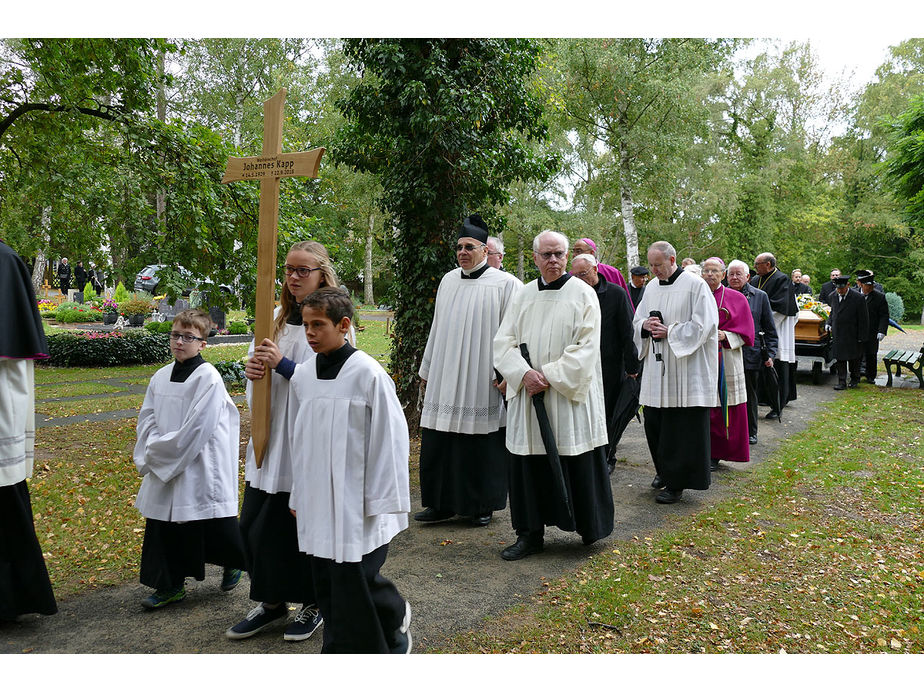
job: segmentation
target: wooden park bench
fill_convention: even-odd
[[[901,368],[906,368],[916,375],[920,383],[919,388],[924,390],[924,377],[922,377],[922,365],[924,365],[924,345],[918,352],[906,350],[894,349],[888,352],[882,359],[888,374],[887,386],[892,386],[892,366],[895,366],[895,376],[901,376]]]

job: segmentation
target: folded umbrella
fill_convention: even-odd
[[[900,326],[894,319],[890,318],[889,319],[888,323],[900,331],[904,333],[906,333],[906,331],[900,327]]]
[[[531,396],[539,427],[541,436],[552,473],[552,478],[558,494],[559,499],[567,510],[568,516],[573,522],[574,515],[565,482],[560,458],[546,409],[544,405],[544,392],[540,392]],[[533,368],[526,343],[521,343],[519,347],[522,356],[529,366]]]
[[[613,414],[608,424],[608,437],[611,454],[618,444],[623,433],[631,420],[635,418],[642,422],[639,414],[640,406],[639,402],[640,386],[639,379],[625,377],[620,386],[620,390],[613,408]]]
[[[769,357],[769,352],[765,342],[763,332],[759,333],[760,345],[761,367],[758,372],[757,390],[759,403],[769,405],[772,411],[777,412],[777,418],[781,423],[781,413],[782,407],[779,377],[775,367],[764,365]]]

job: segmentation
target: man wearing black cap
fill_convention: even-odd
[[[866,334],[864,356],[865,365],[864,372],[867,382],[874,384],[877,372],[878,352],[879,343],[887,333],[889,317],[889,311],[887,302],[883,293],[875,288],[874,273],[869,270],[862,270],[857,273],[861,293],[866,303],[868,318],[868,329]]]
[[[493,339],[507,308],[522,285],[515,276],[489,266],[487,258],[488,230],[480,215],[474,214],[462,221],[457,234],[456,255],[459,266],[444,275],[437,290],[433,320],[418,374],[426,387],[421,415],[420,481],[423,510],[413,516],[418,522],[439,522],[459,515],[468,517],[475,526],[488,526],[494,511],[506,508],[507,494],[508,456],[505,443],[506,412],[493,367]]]
[[[839,382],[833,389],[844,390],[847,386],[847,372],[849,363],[850,379],[850,387],[859,387],[860,377],[860,362],[865,349],[864,341],[868,332],[869,318],[863,298],[858,292],[850,290],[848,286],[850,279],[850,275],[841,275],[834,278],[835,292],[830,298],[831,312],[824,328],[832,333],[832,355],[836,361],[836,368]]]
[[[649,272],[648,268],[641,266],[635,266],[630,271],[630,282],[628,288],[628,293],[633,311],[640,303],[644,294],[645,286]]]

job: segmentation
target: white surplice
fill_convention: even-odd
[[[712,293],[704,280],[689,272],[681,272],[673,284],[661,284],[657,281],[650,282],[636,311],[633,326],[633,338],[644,366],[639,402],[644,406],[662,408],[685,407],[714,407],[719,405],[718,390],[718,309]],[[660,311],[668,331],[667,337],[656,343],[649,337],[643,339],[641,335],[642,323],[648,318],[651,311]],[[661,353],[663,361],[656,361],[656,353]]]
[[[145,475],[134,504],[145,518],[179,522],[237,516],[238,505],[239,413],[227,392],[221,376],[214,366],[206,362],[196,368],[184,382],[170,382],[174,363],[159,369],[150,380],[137,422],[137,441],[134,450],[134,461],[140,473]]]
[[[491,384],[495,377],[493,369],[493,339],[514,294],[523,287],[516,277],[489,266],[477,279],[462,279],[462,269],[457,268],[444,275],[437,291],[433,320],[418,375],[427,382],[420,422],[422,427],[439,431],[470,434],[485,434],[494,432],[506,424],[506,412],[500,392]]]
[[[288,413],[289,381],[271,368],[271,407],[269,436],[261,467],[257,469],[252,438],[247,442],[245,463],[245,479],[252,487],[268,493],[288,492],[292,484],[288,428]],[[304,326],[285,324],[274,340],[282,355],[298,364],[307,361],[313,361],[315,354],[308,345]],[[252,411],[252,382],[248,379],[246,383],[246,394],[248,406]],[[251,342],[247,358],[253,357],[255,343]],[[277,307],[273,319],[281,308]]]
[[[0,418],[0,486],[9,486],[18,483],[33,475],[35,430],[34,401],[34,362],[30,359],[0,358],[0,410],[3,414]]]
[[[545,404],[560,456],[572,456],[587,452],[606,444],[607,440],[600,360],[600,307],[595,291],[581,280],[571,276],[560,289],[538,291],[539,279],[529,283],[514,297],[494,340],[494,364],[508,382],[506,394],[508,402],[506,441],[508,450],[515,455],[546,455],[531,398],[521,381],[530,368],[521,355],[519,345],[526,342],[534,369],[543,373],[550,386],[545,395]]]
[[[289,427],[293,457],[293,481],[289,506],[296,511],[299,550],[306,554],[339,562],[359,562],[364,555],[384,545],[408,526],[409,499],[409,435],[406,421],[391,378],[373,358],[361,351],[355,351],[344,363],[336,378],[330,380],[318,379],[314,361],[297,366],[290,382]]]
[[[778,335],[778,351],[777,360],[789,363],[796,363],[798,359],[795,350],[795,326],[798,320],[798,316],[789,316],[773,311],[772,313],[774,322]]]

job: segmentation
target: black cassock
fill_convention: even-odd
[[[797,315],[798,310],[795,298],[794,287],[788,275],[775,268],[773,272],[766,276],[756,275],[750,279],[749,283],[767,294],[772,311],[789,317]],[[773,364],[777,372],[780,385],[781,404],[784,408],[788,402],[797,399],[796,376],[797,362],[786,362],[776,359]]]
[[[600,341],[601,363],[606,419],[608,427],[613,418],[615,406],[626,373],[637,373],[639,366],[637,350],[632,338],[632,326],[634,313],[625,290],[601,277],[594,288],[600,304],[601,316],[601,334]]]

